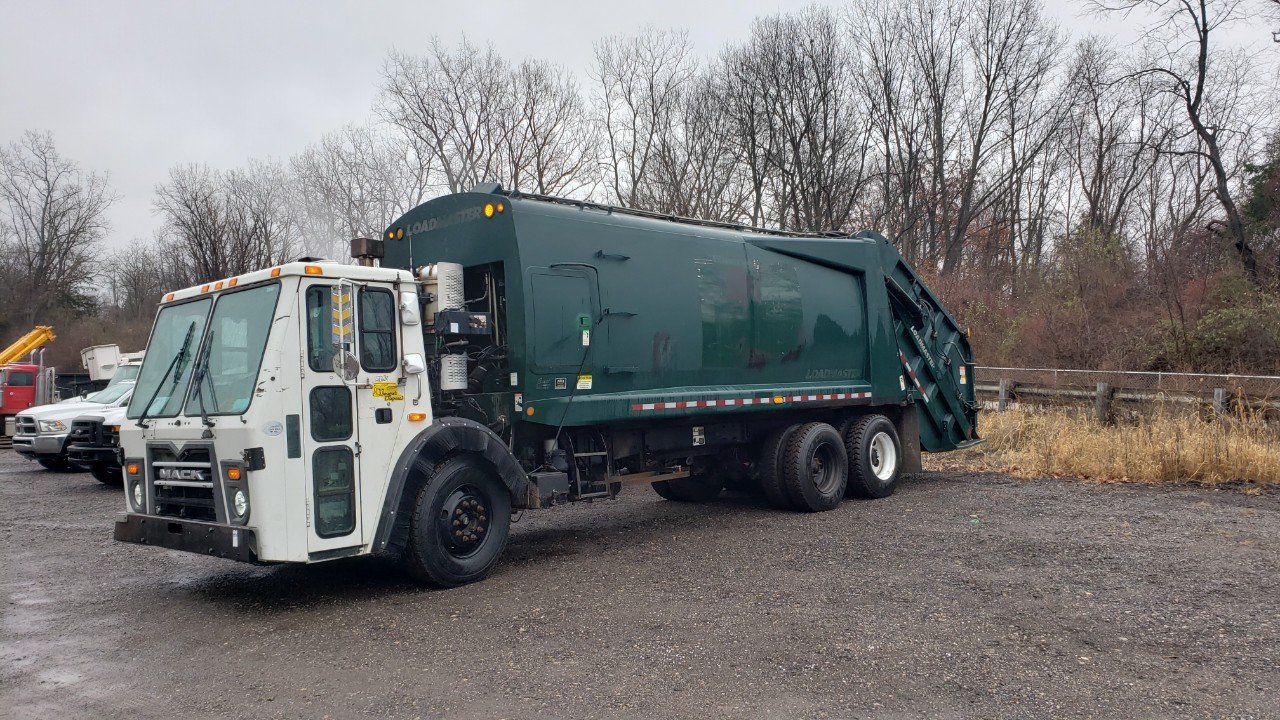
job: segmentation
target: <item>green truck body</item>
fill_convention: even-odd
[[[916,406],[921,447],[932,452],[951,450],[977,441],[972,355],[965,332],[886,238],[872,231],[845,237],[775,233],[661,217],[590,204],[491,191],[442,196],[411,211],[388,227],[384,266],[411,269],[443,261],[486,270],[501,288],[502,304],[494,306],[505,352],[505,366],[483,378],[472,398],[490,420],[499,415],[517,426],[572,427],[614,426],[675,418],[856,406]],[[468,279],[468,297],[487,291],[479,282]]]

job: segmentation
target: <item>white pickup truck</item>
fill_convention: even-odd
[[[32,408],[16,415],[16,431],[12,441],[14,451],[37,462],[48,470],[64,472],[87,469],[75,463],[67,456],[68,440],[73,422],[80,416],[128,406],[140,364],[120,367],[106,388],[95,393],[57,403]]]

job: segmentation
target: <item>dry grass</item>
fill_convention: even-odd
[[[926,456],[926,469],[995,470],[1022,477],[1056,476],[1073,477],[1104,482],[1168,483],[1280,485],[1280,427],[1258,415],[1246,412],[1233,417],[1205,420],[1186,410],[1157,407],[1145,415],[1107,427],[1091,420],[1084,411],[1065,409],[1011,410],[1003,413],[987,412],[980,417],[979,428],[987,443],[966,451]]]

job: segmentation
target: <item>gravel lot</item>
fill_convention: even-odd
[[[506,559],[485,583],[445,592],[417,589],[380,559],[272,569],[112,542],[111,521],[124,499],[85,474],[51,474],[6,452],[0,455],[0,716],[7,718],[148,718],[197,717],[700,718],[1272,718],[1280,715],[1280,494],[1093,485],[1049,480],[1026,483],[995,475],[927,474],[909,480],[887,501],[847,502],[834,512],[802,516],[771,511],[753,497],[732,495],[709,507],[667,503],[647,489],[608,503],[526,514],[515,527]]]

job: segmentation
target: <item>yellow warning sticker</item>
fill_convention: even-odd
[[[372,394],[374,397],[381,398],[388,401],[397,400],[403,400],[404,396],[400,391],[398,384],[394,381],[380,381],[372,383]]]
[[[592,375],[579,375],[577,379],[576,389],[581,390],[590,390],[592,387]]]

